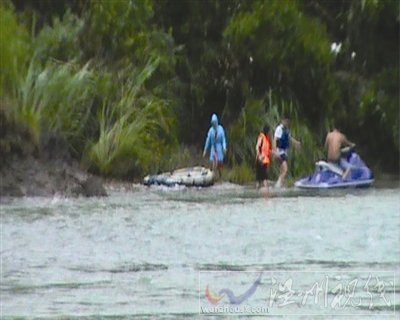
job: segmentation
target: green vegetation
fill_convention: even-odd
[[[273,128],[277,125],[283,112],[291,114],[292,134],[303,142],[301,150],[293,150],[290,159],[290,177],[296,177],[311,171],[314,161],[323,156],[323,138],[333,124],[339,125],[349,138],[357,143],[361,155],[374,167],[384,171],[399,171],[399,2],[390,0],[338,0],[334,2],[317,0],[222,0],[184,1],[178,0],[110,1],[63,0],[57,1],[3,0],[0,5],[0,107],[5,123],[18,123],[30,132],[27,136],[37,145],[41,135],[51,132],[64,137],[73,155],[93,171],[104,175],[128,179],[139,178],[147,173],[187,165],[206,164],[200,157],[211,113],[217,112],[227,133],[228,153],[226,179],[243,183],[254,179],[254,149],[257,136],[266,121]],[[278,166],[272,166],[272,176],[277,174]],[[331,50],[334,42],[341,50]]]
[[[117,100],[110,103],[105,102],[98,116],[99,130],[99,137],[88,148],[88,161],[103,174],[122,177],[131,171],[135,175],[140,175],[142,170],[149,171],[155,165],[159,165],[163,155],[169,151],[175,145],[174,122],[168,107],[168,102],[155,96],[142,95],[139,91],[144,90],[143,84],[155,69],[159,62],[158,59],[148,65],[135,77],[121,87],[121,95]]]

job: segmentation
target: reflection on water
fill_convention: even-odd
[[[303,288],[314,281],[318,272],[337,272],[335,277],[355,275],[365,283],[369,272],[382,272],[377,276],[389,283],[395,270],[399,276],[399,252],[400,209],[398,189],[376,188],[361,190],[343,190],[313,193],[292,189],[273,192],[267,199],[254,188],[222,184],[208,189],[176,189],[135,187],[132,191],[112,191],[110,197],[98,199],[29,198],[21,199],[3,199],[1,208],[2,230],[1,237],[2,277],[1,281],[2,311],[4,316],[113,316],[145,318],[193,318],[199,316],[199,275],[208,272],[224,273],[221,279],[228,279],[226,274],[235,274],[238,282],[229,284],[235,293],[243,291],[254,279],[242,274],[248,272],[264,272],[260,287],[251,299],[252,303],[260,303],[271,286],[271,272],[295,272],[293,282]],[[374,300],[374,308],[370,309],[365,296],[361,304],[348,307],[345,312],[381,315],[391,311],[394,303],[399,304],[399,293],[394,291],[391,308],[382,301]],[[305,308],[298,305],[272,310],[277,314],[313,312],[332,313],[310,304]],[[205,303],[204,288],[200,287],[200,302]],[[218,278],[213,284],[216,289]]]

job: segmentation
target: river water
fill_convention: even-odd
[[[400,305],[398,288],[400,253],[400,204],[398,187],[311,193],[288,190],[266,197],[253,188],[222,184],[206,189],[184,189],[150,188],[135,186],[129,190],[110,190],[110,197],[89,199],[41,198],[1,199],[1,316],[56,317],[113,317],[145,319],[162,318],[207,318],[239,316],[277,317],[281,315],[307,319],[316,314],[328,318],[338,314],[366,318],[397,318]],[[230,289],[239,301],[230,300],[228,291],[221,288]]]

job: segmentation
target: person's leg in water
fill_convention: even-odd
[[[256,181],[256,189],[259,189],[261,186],[261,180],[262,182],[260,167],[260,163],[256,158],[255,165]]]
[[[267,191],[268,191],[268,185],[267,178],[268,180],[267,168],[269,168],[260,162],[258,160],[256,163],[256,180],[257,180],[256,184],[256,188],[258,189],[262,187]]]
[[[215,159],[215,157],[212,163],[212,170],[214,174],[215,180],[218,180],[219,178],[218,176],[217,178],[218,167],[218,163]]]
[[[222,176],[222,174],[223,162],[219,162],[217,163],[218,177],[219,175],[218,179],[221,180]]]
[[[216,173],[217,175],[218,159],[217,153],[218,152],[214,151],[212,164],[212,171],[214,172],[215,180],[217,180]]]
[[[267,179],[264,179],[263,182],[263,189],[266,190],[264,191],[268,193],[269,190],[268,183]]]
[[[222,173],[223,161],[219,161],[217,152],[215,152],[213,159],[213,165],[212,169],[214,173],[215,177],[215,180],[220,180],[222,176]],[[218,173],[218,178],[217,176]]]
[[[268,183],[267,179],[264,179],[263,181],[263,185],[266,190],[268,190]]]
[[[263,170],[263,186],[266,192],[268,193],[268,164],[262,166]]]
[[[281,188],[283,186],[288,169],[287,160],[285,159],[281,159],[280,170],[280,174],[278,179],[275,185],[277,188]]]
[[[267,179],[264,179],[263,182],[263,186],[260,190],[264,196],[265,198],[269,198],[270,196],[268,184]]]

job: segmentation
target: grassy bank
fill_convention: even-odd
[[[271,126],[271,135],[283,112],[291,114],[291,133],[302,142],[301,150],[292,150],[289,160],[289,176],[294,178],[313,171],[314,161],[323,157],[323,137],[333,123],[340,123],[349,133],[349,138],[362,145],[361,153],[382,171],[396,169],[398,154],[398,93],[395,85],[398,81],[398,69],[391,57],[375,56],[374,70],[366,70],[341,56],[330,52],[331,35],[325,27],[324,17],[315,17],[299,2],[293,1],[286,7],[274,0],[265,7],[262,2],[237,1],[238,6],[223,8],[211,1],[182,3],[172,0],[161,2],[151,0],[135,3],[128,1],[93,1],[82,7],[78,3],[60,2],[59,12],[42,1],[25,7],[6,0],[0,4],[1,35],[0,40],[0,98],[2,111],[8,123],[17,123],[25,128],[28,145],[37,146],[42,136],[55,135],[65,140],[72,155],[90,171],[104,176],[128,180],[141,179],[144,175],[191,165],[208,165],[207,160],[200,157],[211,113],[217,112],[227,133],[228,149],[224,179],[238,183],[254,181],[254,151],[257,135],[266,122]],[[367,20],[372,11],[380,19],[390,12],[390,4],[380,4],[375,7],[355,8],[349,7],[342,10],[358,10],[361,18]],[[186,8],[179,23],[170,16]],[[383,142],[387,147],[377,157],[374,152]],[[278,168],[273,165],[270,174],[273,179],[277,176]],[[10,139],[2,150],[12,150]],[[270,35],[267,39],[263,36],[267,29]],[[295,36],[287,30],[297,30]]]
[[[152,58],[148,57],[145,62],[138,66],[119,60],[105,64],[103,59],[93,57],[85,62],[68,56],[63,47],[67,44],[78,51],[74,37],[84,28],[82,22],[69,13],[65,15],[62,21],[55,19],[52,27],[46,26],[37,34],[29,35],[27,28],[19,23],[11,4],[0,6],[0,18],[3,24],[2,31],[7,24],[7,32],[2,35],[0,43],[2,76],[1,81],[1,100],[4,113],[10,123],[19,123],[26,127],[34,145],[38,145],[41,136],[49,133],[57,135],[66,140],[72,154],[93,172],[111,177],[126,178],[141,176],[144,172],[155,171],[162,167],[161,160],[177,147],[175,118],[173,112],[174,101],[165,93],[168,88],[161,80],[155,82],[154,73],[160,73],[169,58],[165,55]],[[70,59],[63,62],[62,57]]]

